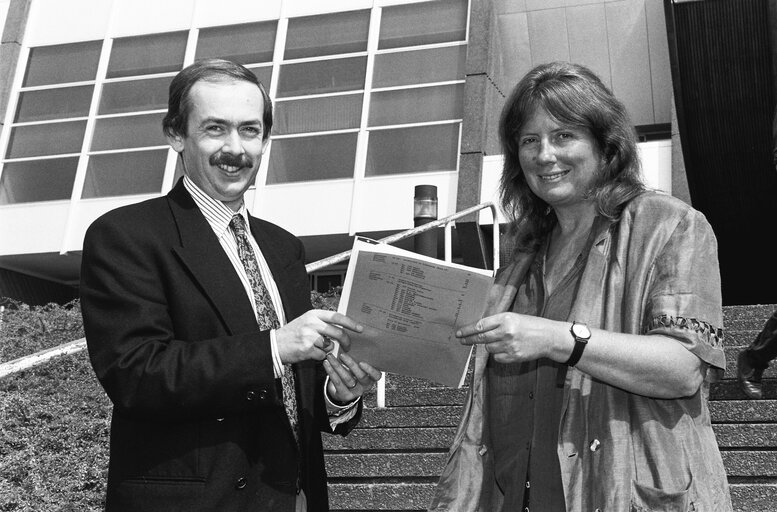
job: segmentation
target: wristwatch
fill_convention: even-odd
[[[573,321],[570,331],[575,341],[575,344],[572,352],[565,364],[573,368],[578,363],[587,344],[591,336],[591,333],[587,325]]]

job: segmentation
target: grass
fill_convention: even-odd
[[[81,512],[102,510],[107,470],[109,425],[111,405],[95,378],[84,351],[73,355],[61,357],[28,370],[0,379],[0,511],[54,511]],[[7,361],[80,338],[83,334],[79,307],[76,302],[63,307],[55,305],[33,308],[15,303],[5,311],[0,329],[0,361]]]
[[[89,363],[86,350],[75,354],[59,357],[28,370],[0,378],[0,512],[86,512],[103,510],[107,476],[109,428],[112,406],[96,379]],[[81,338],[84,334],[78,301],[62,306],[52,304],[36,308],[5,300],[6,308],[0,319],[0,362],[5,362]],[[335,310],[339,299],[339,289],[323,294],[313,293],[311,297],[315,308]]]

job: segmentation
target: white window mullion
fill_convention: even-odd
[[[360,194],[365,176],[369,137],[368,126],[375,56],[378,46],[380,27],[381,9],[374,4],[371,11],[370,22],[368,34],[368,50],[361,118],[359,133],[357,143],[350,212],[348,226],[350,236],[354,236],[357,230],[358,210],[360,203]]]
[[[78,216],[81,197],[88,167],[89,158],[88,151],[91,146],[101,95],[102,85],[106,75],[112,47],[113,39],[107,37],[103,42],[96,75],[92,99],[87,120],[79,159],[70,201],[70,207],[59,254],[67,254],[69,246],[76,245],[74,229]]]
[[[281,6],[281,11],[276,30],[276,37],[273,55],[271,79],[270,84],[264,84],[268,94],[272,98],[276,98],[279,80],[280,70],[283,61],[288,27],[288,23],[286,1]],[[272,146],[272,141],[268,141],[268,146],[263,156],[255,183],[255,190],[252,213],[257,214],[261,211],[261,205],[266,203],[267,192],[267,182]]]

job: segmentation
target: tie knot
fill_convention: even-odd
[[[245,221],[241,215],[238,214],[233,216],[230,222],[230,226],[236,234],[241,235],[245,235],[246,231]]]

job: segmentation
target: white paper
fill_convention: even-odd
[[[462,345],[455,336],[456,329],[481,319],[487,294],[494,280],[492,271],[474,268],[443,261],[406,251],[390,245],[364,241],[357,238],[352,251],[338,311],[356,320],[364,326],[363,333],[349,333],[352,343],[348,353],[358,360],[368,362],[378,370],[428,379],[449,387],[461,387],[465,378],[471,347]]]

